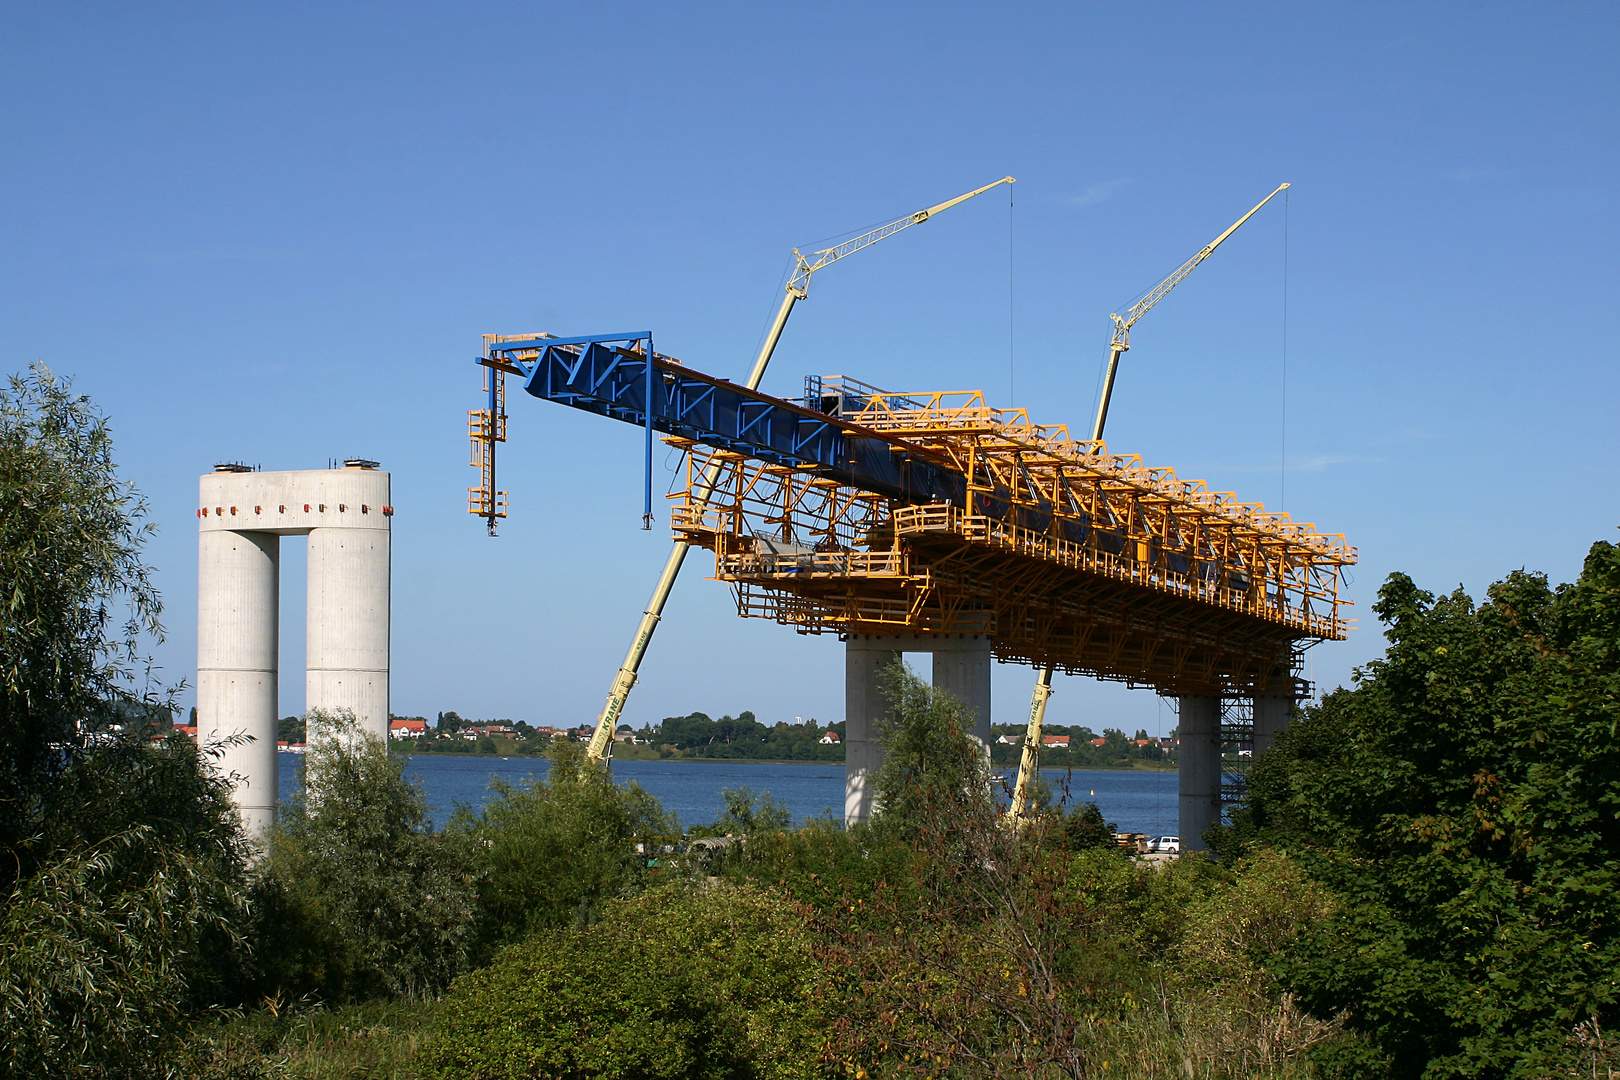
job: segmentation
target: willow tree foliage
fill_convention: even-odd
[[[19,853],[47,815],[54,779],[73,759],[61,747],[75,741],[80,722],[98,714],[109,700],[127,696],[139,666],[142,640],[161,635],[160,601],[140,552],[153,527],[143,521],[147,504],[134,487],[118,476],[112,457],[112,439],[104,417],[68,384],[37,364],[27,375],[12,376],[0,394],[0,756],[0,843]],[[10,884],[31,865],[31,858],[0,859],[0,884]]]
[[[1336,691],[1289,729],[1251,775],[1249,803],[1223,842],[1228,848],[1259,844],[1289,849],[1341,899],[1335,917],[1316,925],[1277,967],[1318,1015],[1344,1014],[1378,1048],[1336,1063],[1352,1076],[1540,1076],[1579,1059],[1595,1036],[1620,1026],[1620,551],[1600,541],[1591,548],[1578,582],[1553,588],[1540,574],[1517,572],[1491,587],[1480,605],[1460,591],[1436,598],[1397,573],[1382,587],[1375,610],[1388,627],[1388,654],[1361,670],[1355,688]]]
[[[142,646],[161,637],[160,602],[140,553],[151,529],[140,494],[116,473],[108,424],[88,400],[40,365],[0,389],[0,847],[0,1075],[99,1077],[182,1075],[188,1070],[186,1020],[229,994],[239,953],[246,859],[226,781],[204,767],[196,748],[183,736],[150,741],[150,721],[168,727],[167,700],[150,693]]]

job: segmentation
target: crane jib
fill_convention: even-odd
[[[913,503],[947,502],[965,507],[967,482],[960,472],[924,450],[790,400],[773,397],[696,371],[655,353],[649,426],[660,432],[782,466],[812,468],[831,479],[890,498]],[[494,363],[523,379],[528,394],[640,427],[648,426],[646,348],[629,348],[646,338],[627,335],[518,342],[493,347],[481,363]]]

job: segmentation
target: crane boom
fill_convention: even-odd
[[[1129,334],[1132,327],[1192,271],[1276,195],[1292,186],[1285,182],[1262,200],[1210,243],[1129,308],[1124,317],[1116,313],[1109,315],[1114,325],[1108,368],[1100,396],[1091,439],[1095,443],[1101,443],[1120,357],[1130,348]],[[1046,703],[1052,692],[1053,665],[1044,665],[1040,672],[1034,690],[1018,774],[1009,813],[1015,821],[1027,813],[1031,788],[1037,775]]]
[[[835,247],[816,252],[813,264],[794,249],[797,268],[787,285],[785,295],[745,385],[750,391],[758,388],[787,321],[797,301],[807,298],[811,276],[833,263],[1003,183],[1015,183],[1015,178],[1008,176],[983,187],[896,220]],[[639,669],[690,547],[685,539],[676,539],[621,668],[617,671],[587,751],[590,761],[602,761],[611,756],[612,736],[637,677]],[[711,463],[694,491],[697,498],[706,503],[720,477],[721,464]],[[645,512],[650,520],[650,504]]]
[[[1132,306],[1124,318],[1116,313],[1109,315],[1114,324],[1109,363],[1093,429],[1093,441],[1101,441],[1120,356],[1130,348],[1129,337],[1130,329],[1192,271],[1277,194],[1290,187],[1290,183],[1283,183],[1236,222]]]
[[[1005,183],[1010,184],[1016,182],[1014,177],[1009,176],[937,205],[916,212],[877,228],[835,247],[814,252],[815,262],[811,263],[795,248],[794,253],[798,268],[787,287],[790,293],[796,293],[799,299],[805,298],[811,275],[829,265],[911,226],[924,222],[934,215]]]

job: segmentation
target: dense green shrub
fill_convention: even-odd
[[[275,995],[317,994],[333,1002],[437,992],[466,967],[474,943],[478,863],[461,835],[432,833],[422,790],[402,774],[405,766],[380,740],[359,730],[351,715],[328,716],[317,711],[308,716],[312,738],[303,763],[303,792],[285,807],[283,822],[274,830],[254,894],[263,992]]]
[[[1518,572],[1492,587],[1479,607],[1460,591],[1437,599],[1397,573],[1382,588],[1375,609],[1388,626],[1389,651],[1362,671],[1355,689],[1336,691],[1290,728],[1251,773],[1249,802],[1219,843],[1229,852],[1264,845],[1285,849],[1340,898],[1336,915],[1313,925],[1276,963],[1306,1005],[1320,1016],[1348,1010],[1348,1024],[1365,1033],[1378,1050],[1341,1055],[1333,1064],[1349,1074],[1375,1076],[1538,1076],[1579,1050],[1571,1041],[1579,1024],[1608,1030],[1620,1025],[1620,652],[1620,550],[1603,542],[1593,546],[1578,583],[1552,590],[1540,575]]]
[[[233,994],[246,950],[241,930],[247,921],[244,887],[246,853],[224,783],[199,767],[198,752],[179,735],[156,747],[128,741],[79,755],[58,779],[75,797],[57,794],[53,801],[64,813],[53,822],[46,845],[55,855],[12,887],[0,915],[0,1076],[130,1077],[184,1075],[183,1054],[191,1018]]]
[[[730,880],[781,889],[798,902],[827,913],[872,901],[879,892],[911,887],[918,875],[913,866],[914,851],[890,834],[880,834],[864,827],[846,831],[842,823],[820,818],[794,830],[759,832],[750,835],[738,858],[728,861],[722,870]]]
[[[754,888],[725,886],[701,888],[673,885],[609,905],[602,921],[585,928],[542,931],[504,950],[491,966],[459,978],[441,1009],[439,1025],[422,1055],[425,1073],[448,1080],[621,1077],[697,1080],[797,1078],[815,1076],[828,1014],[819,971],[801,920],[786,903]]]
[[[605,769],[588,761],[578,743],[558,742],[551,747],[551,766],[547,778],[516,786],[497,779],[492,785],[494,796],[478,816],[463,807],[452,820],[449,831],[478,853],[483,873],[479,879],[480,948],[486,950],[539,928],[590,922],[606,901],[635,892],[648,878],[646,851],[655,850],[678,835],[678,824],[664,813],[658,801],[634,783],[616,786]]]

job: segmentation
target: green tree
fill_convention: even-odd
[[[498,779],[492,783],[493,797],[478,815],[463,806],[448,827],[481,854],[484,870],[480,879],[481,941],[484,948],[510,941],[536,928],[592,922],[606,901],[638,891],[646,876],[646,853],[678,835],[679,824],[665,813],[657,800],[634,783],[617,786],[603,767],[587,760],[582,744],[560,740],[550,746],[550,770],[547,778],[516,786]]]
[[[1075,861],[1066,839],[1066,815],[1044,811],[1016,827],[1002,817],[980,745],[966,731],[967,711],[961,701],[922,682],[900,661],[884,673],[884,687],[893,705],[892,720],[880,730],[887,754],[874,782],[880,811],[862,831],[866,843],[907,848],[904,876],[881,882],[871,895],[837,905],[822,923],[846,998],[846,1019],[834,1037],[833,1056],[851,1071],[909,1072],[919,1066],[930,1075],[972,1076],[1043,1075],[1082,1077],[1092,1068],[1081,1013],[1101,1000],[1118,999],[1119,978],[1099,976],[1085,964],[1100,921],[1094,908],[1073,901]],[[1091,807],[1072,830],[1081,848],[1094,845]],[[1123,860],[1110,841],[1107,856]]]
[[[404,776],[405,764],[374,736],[361,731],[350,713],[326,714],[315,709],[308,717],[312,738],[302,766],[303,788],[284,809],[284,821],[274,830],[255,893],[264,992],[297,995],[313,992],[333,1001],[436,993],[466,966],[474,942],[478,865],[460,835],[432,833],[422,789]]]
[[[26,376],[12,376],[0,396],[0,597],[0,764],[0,841],[7,853],[0,861],[0,890],[6,890],[47,856],[31,840],[58,809],[53,803],[57,779],[74,761],[59,748],[78,744],[80,724],[102,712],[106,703],[132,699],[144,642],[161,638],[161,603],[141,555],[154,526],[143,522],[147,505],[135,487],[117,475],[107,423],[90,402],[39,364]]]
[[[0,1076],[140,1077],[185,1074],[189,1025],[201,1010],[227,996],[241,959],[245,849],[226,781],[204,767],[189,739],[174,735],[154,744],[145,737],[172,728],[172,696],[153,692],[142,648],[161,637],[160,601],[141,556],[151,530],[139,492],[116,474],[108,425],[88,400],[40,365],[0,390],[0,634],[0,1000]]]
[[[993,828],[998,811],[991,793],[989,768],[976,741],[967,734],[968,710],[961,701],[921,680],[899,659],[882,673],[882,688],[892,705],[890,719],[879,724],[876,734],[885,746],[885,761],[872,781],[883,827],[911,836],[927,832],[946,842],[983,833],[986,827]]]
[[[1291,850],[1312,875],[1340,897],[1335,917],[1316,924],[1278,966],[1318,1016],[1348,1010],[1349,1023],[1378,1048],[1335,1063],[1351,1074],[1417,1077],[1544,1075],[1572,1050],[1567,1041],[1583,1022],[1612,1030],[1620,1021],[1620,675],[1620,549],[1595,543],[1577,583],[1552,589],[1542,575],[1518,571],[1492,587],[1478,607],[1461,591],[1437,599],[1397,573],[1381,588],[1375,610],[1388,627],[1389,651],[1289,728],[1250,774],[1248,803],[1214,839],[1227,854],[1262,844]]]
[[[721,818],[716,822],[715,830],[723,835],[728,834],[743,836],[785,830],[792,824],[792,815],[785,805],[767,792],[757,794],[746,786],[723,789],[721,793],[725,808]]]

